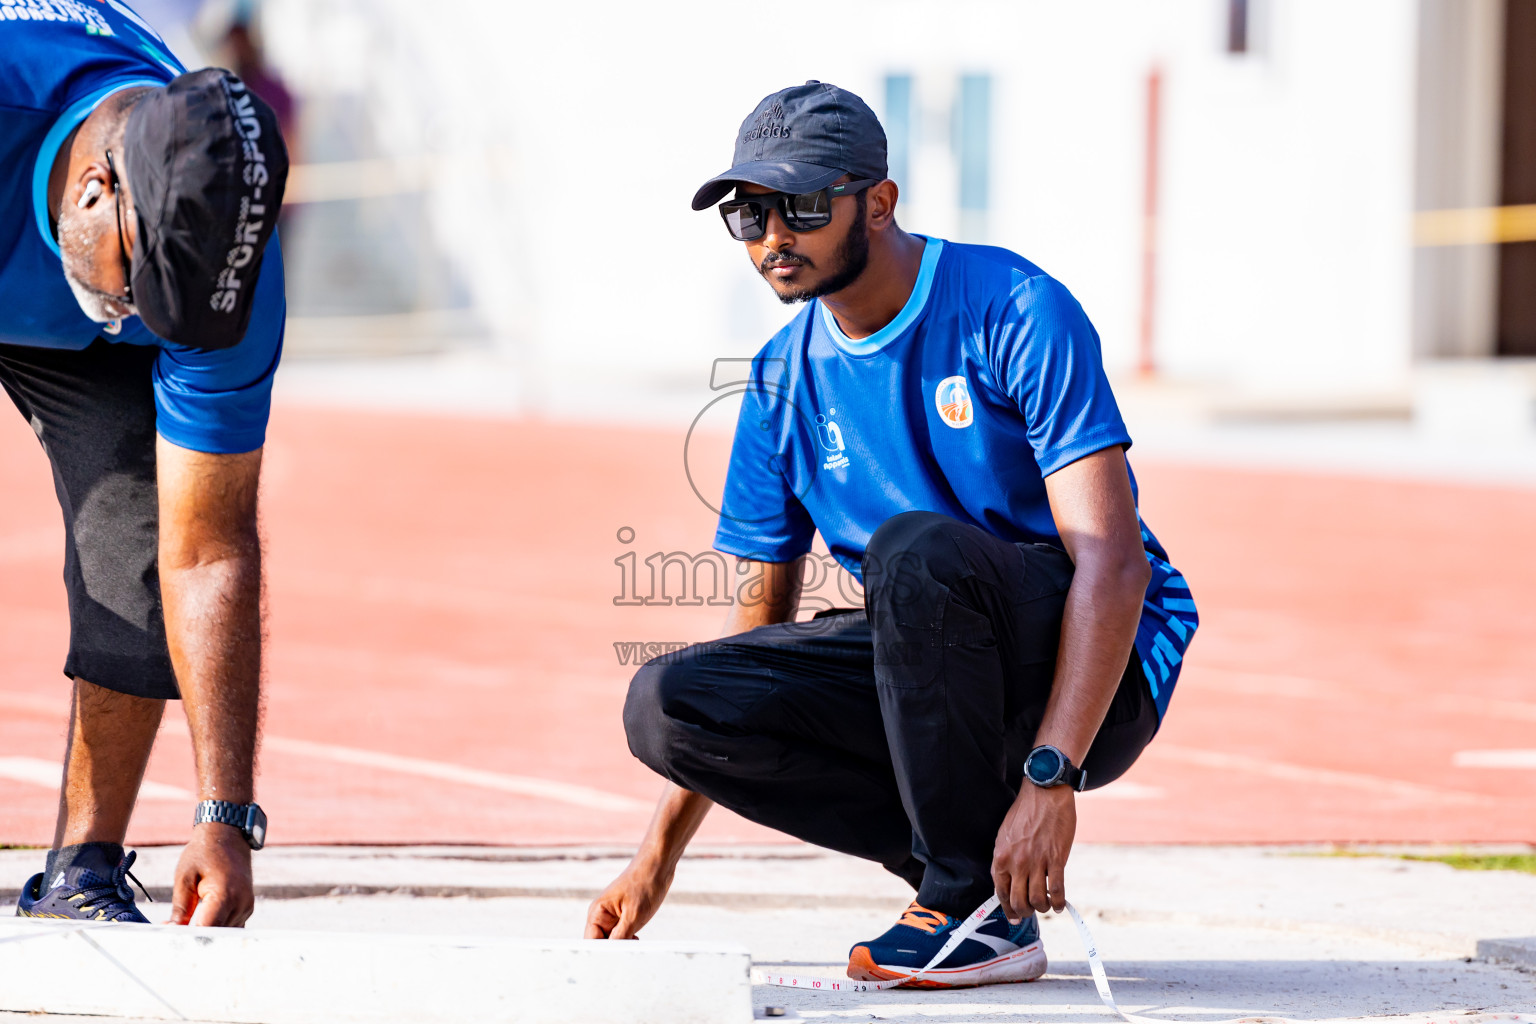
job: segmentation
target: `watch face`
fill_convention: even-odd
[[[264,845],[267,826],[266,816],[259,806],[251,805],[248,812],[247,824],[248,840],[253,849],[261,849]]]
[[[1061,755],[1049,748],[1039,748],[1032,752],[1026,763],[1026,771],[1032,782],[1041,785],[1049,784],[1057,779],[1063,766]]]

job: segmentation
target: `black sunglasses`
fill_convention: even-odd
[[[840,196],[852,195],[879,183],[880,179],[869,178],[831,185],[816,192],[796,194],[777,191],[740,197],[719,204],[720,213],[731,236],[740,241],[751,241],[763,237],[767,229],[767,214],[769,209],[776,208],[787,226],[794,231],[810,231],[826,227],[832,220],[831,200]]]
[[[111,184],[114,192],[115,212],[120,252],[120,259],[123,273],[125,289],[123,299],[129,305],[133,305],[131,278],[131,261],[126,248],[121,207],[121,184],[115,168],[112,152],[109,148],[105,153],[111,177]]]

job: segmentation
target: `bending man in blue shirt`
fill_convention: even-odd
[[[851,948],[848,975],[869,980],[900,978],[929,963],[967,914],[996,891],[1003,906],[921,983],[960,986],[1035,979],[1046,969],[1034,912],[1063,909],[1078,790],[1110,784],[1131,766],[1159,727],[1198,618],[1187,585],[1138,515],[1136,485],[1123,453],[1131,442],[1103,373],[1097,333],[1064,286],[1012,252],[908,234],[894,220],[898,186],[887,178],[885,133],[859,97],[814,81],[766,97],[740,127],[733,167],[698,190],[695,210],[718,201],[727,228],[783,302],[806,305],[755,359],[732,450],[715,547],[744,560],[765,599],[733,605],[723,638],[647,664],[633,678],[624,715],[631,750],[670,782],[636,858],[589,910],[588,937],[632,938],[662,903],[684,848],[713,802],[806,841],[876,861],[913,884],[917,898],[890,931]],[[865,585],[865,606],[795,623],[801,559],[819,530],[833,556]]]
[[[250,852],[265,840],[265,817],[253,801],[262,636],[257,494],[272,377],[280,356],[285,312],[281,256],[270,240],[282,199],[288,161],[273,112],[233,75],[215,68],[187,75],[152,29],[120,1],[41,0],[4,8],[0,37],[0,384],[36,433],[50,461],[66,528],[65,579],[72,634],[64,669],[75,687],[58,825],[45,870],[25,885],[17,911],[26,916],[143,922],[127,880],[134,855],[123,850],[129,819],[167,699],[185,699],[200,802],[186,809],[195,827],[174,875],[173,922],[241,926],[254,907]]]

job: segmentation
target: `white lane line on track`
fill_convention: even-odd
[[[1289,675],[1230,670],[1200,666],[1189,671],[1188,678],[1181,677],[1181,685],[1229,693],[1327,701],[1351,700],[1380,700],[1381,692],[1339,682]],[[1536,721],[1536,702],[1484,697],[1460,692],[1454,694],[1394,695],[1394,700],[1406,706],[1465,716]],[[1470,680],[1465,685],[1470,687],[1476,684]]]
[[[1490,750],[1469,750],[1456,752],[1453,756],[1453,765],[1461,767],[1512,769],[1536,769],[1536,749],[1492,749]]]
[[[534,777],[491,772],[443,762],[268,735],[261,740],[267,750],[339,763],[392,771],[542,799],[597,810],[628,812],[650,812],[654,805],[649,802],[585,786]],[[0,758],[0,777],[46,785],[58,791],[62,767],[55,763],[33,758]],[[0,706],[67,718],[68,704],[22,694],[0,693]],[[140,798],[151,800],[193,800],[189,791],[145,781]],[[177,709],[174,703],[167,708],[173,717]],[[8,762],[28,762],[24,765],[14,764],[7,770]]]
[[[585,621],[593,609],[589,602],[572,597],[451,584],[413,576],[368,575],[312,569],[288,568],[282,574],[281,584],[307,596],[358,603],[374,603],[501,618],[510,615],[524,616],[541,625]]]
[[[273,661],[290,659],[306,668],[369,675],[391,673],[407,677],[418,683],[445,684],[487,689],[512,687],[522,676],[512,665],[473,663],[432,655],[410,654],[366,648],[289,642],[272,647]]]
[[[1242,771],[1275,779],[1313,785],[1329,785],[1366,791],[1375,794],[1429,802],[1474,805],[1496,803],[1497,799],[1482,794],[1431,787],[1393,778],[1274,761],[1241,755],[1166,744],[1154,744],[1147,750],[1166,759],[1222,770]]]
[[[337,763],[392,771],[558,802],[595,810],[633,812],[650,812],[653,808],[653,803],[588,787],[541,778],[493,772],[442,762],[276,736],[266,736],[262,742],[265,749],[291,755],[312,757]]]
[[[1078,794],[1078,799],[1086,799],[1094,802],[1115,800],[1124,801],[1162,800],[1166,795],[1166,791],[1160,787],[1135,782],[1117,781],[1098,790],[1088,790]]]
[[[1536,722],[1536,703],[1457,694],[1459,695],[1439,695],[1426,703],[1430,709],[1445,713],[1479,716],[1504,720],[1513,719]]]
[[[0,757],[0,778],[34,784],[57,792],[60,788],[62,773],[62,765],[45,759],[21,756]],[[139,800],[191,803],[195,801],[194,795],[186,789],[145,780],[140,786]]]

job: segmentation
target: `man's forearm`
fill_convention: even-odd
[[[261,648],[261,563],[259,547],[253,539],[251,552],[181,568],[161,568],[167,633],[174,668],[182,693],[194,750],[199,798],[245,803],[253,801],[253,779],[260,710]]]
[[[713,804],[708,798],[669,782],[658,804],[647,832],[634,858],[636,865],[652,875],[670,877],[675,870],[693,836],[697,831]]]
[[[199,798],[245,803],[254,801],[254,769],[260,710],[262,627],[262,562],[257,512],[262,450],[231,454],[207,453],[176,446],[161,437],[157,444],[157,482],[159,494],[159,570],[169,655],[183,699],[192,740]],[[196,828],[179,861],[173,890],[172,923],[241,927],[255,908],[250,846],[233,826],[207,821]]]
[[[228,455],[195,452],[160,439],[156,448],[160,517],[159,566],[167,639],[173,667],[183,698],[193,744],[200,799],[219,799],[239,803],[251,802],[260,708],[262,565],[257,509],[262,451]]]
[[[1134,643],[1149,571],[1144,557],[1099,563],[1087,558],[1079,565],[1065,605],[1056,671],[1051,694],[1034,743],[1058,746],[1076,765],[1081,765],[1113,699]]]

